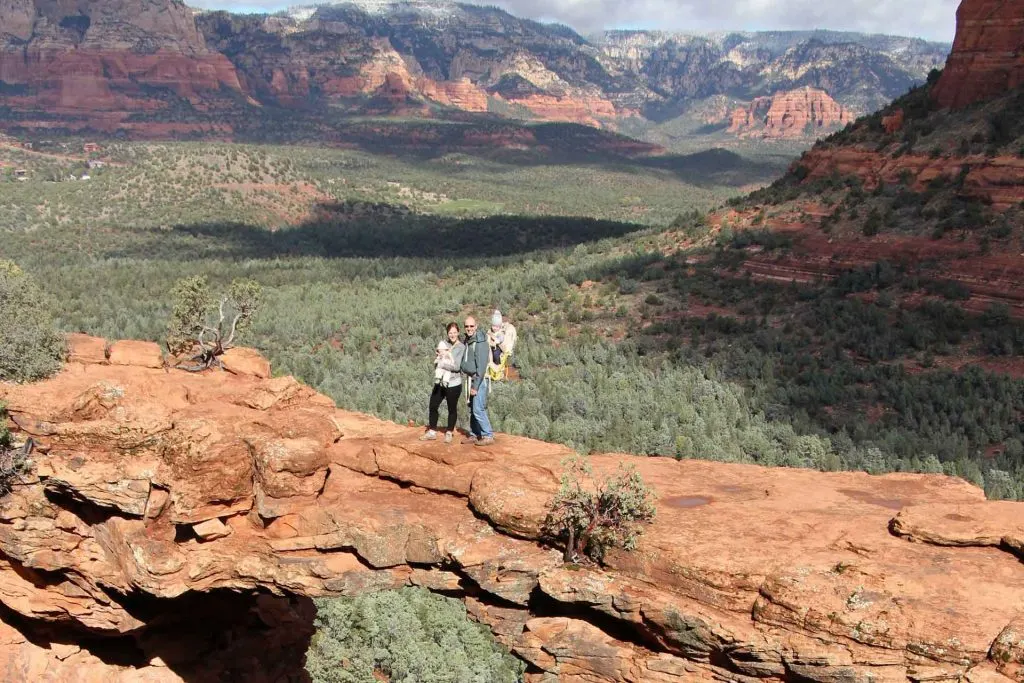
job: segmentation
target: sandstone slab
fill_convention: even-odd
[[[1021,545],[1019,503],[987,503],[979,490],[957,479],[933,475],[834,473],[616,455],[592,456],[595,471],[608,474],[623,462],[633,463],[657,495],[657,516],[634,552],[610,551],[603,567],[562,565],[559,550],[538,542],[547,504],[556,490],[567,448],[500,434],[492,449],[418,441],[419,430],[337,410],[331,401],[292,379],[210,371],[203,373],[83,361],[41,384],[0,386],[16,429],[41,441],[41,458],[27,484],[0,501],[0,601],[28,624],[154,641],[153,630],[193,596],[341,596],[414,584],[464,597],[472,614],[533,667],[531,678],[589,683],[632,681],[846,681],[1001,680],[1018,672],[1024,573],[1013,549]],[[153,612],[128,609],[126,595],[152,600]],[[191,670],[187,653],[173,653],[175,671]],[[77,658],[73,643],[51,657]],[[121,670],[103,669],[115,681]]]
[[[106,353],[107,344],[105,339],[79,333],[67,334],[68,352],[68,361],[75,363],[107,363]]]
[[[113,343],[110,348],[109,359],[110,364],[154,368],[159,368],[163,366],[163,356],[159,345],[154,342],[127,340]]]
[[[248,375],[263,379],[271,377],[271,367],[269,361],[255,350],[239,347],[229,349],[219,358],[225,370],[233,374]]]

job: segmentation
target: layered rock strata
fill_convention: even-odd
[[[821,135],[825,131],[843,126],[852,121],[852,115],[824,91],[816,88],[807,87],[778,93],[769,97],[757,98],[745,107],[735,109],[731,115],[728,131],[746,137],[789,138]]]
[[[963,0],[957,11],[957,27],[953,47],[940,80],[933,90],[933,96],[940,105],[947,107],[962,107],[994,96],[1024,84],[1024,8],[1019,0]]]
[[[96,3],[46,3],[33,0],[8,0],[0,6],[0,102],[15,109],[46,109],[51,115],[102,114],[106,112],[151,112],[167,106],[154,90],[166,89],[199,109],[204,108],[207,98],[219,96],[222,89],[239,93],[243,90],[233,65],[224,55],[208,49],[195,23],[191,10],[177,0],[125,0]]]
[[[812,180],[837,174],[841,176],[855,176],[863,182],[866,189],[872,190],[880,184],[906,184],[917,192],[925,191],[932,182],[959,184],[964,195],[978,198],[1000,211],[1024,201],[1024,158],[1012,156],[934,156],[930,154],[913,153],[896,156],[861,147],[832,147],[818,146],[805,153],[797,163],[807,169],[807,178]]]
[[[246,666],[265,672],[253,680],[302,680],[259,663],[269,653],[294,650],[305,598],[417,585],[463,597],[471,614],[529,664],[528,681],[535,681],[1011,681],[1024,658],[1019,632],[1024,613],[1023,528],[1020,504],[986,502],[978,488],[941,476],[832,473],[613,455],[595,456],[599,471],[634,463],[657,492],[657,518],[635,552],[609,554],[606,568],[562,565],[559,552],[537,542],[546,504],[556,489],[565,447],[502,435],[493,449],[419,442],[419,431],[336,409],[330,400],[289,377],[268,378],[268,366],[257,355],[232,352],[226,371],[195,374],[158,367],[159,347],[75,337],[70,364],[54,379],[32,385],[0,385],[16,435],[38,441],[32,474],[0,501],[0,661],[10,680],[193,681],[248,675]],[[229,593],[249,597],[254,630],[196,653],[189,629],[166,629],[167,622]],[[113,657],[103,643],[133,643],[130,661]]]

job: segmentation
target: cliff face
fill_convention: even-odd
[[[953,47],[942,76],[933,92],[936,101],[943,107],[961,107],[1002,93],[1024,83],[1024,9],[1018,0],[963,0],[957,11],[957,29]]]
[[[1019,3],[964,0],[959,8],[956,42],[940,80],[906,95],[843,133],[820,142],[794,163],[787,180],[806,186],[833,178],[858,179],[864,189],[879,195],[904,191],[903,206],[912,201],[925,207],[914,220],[919,224],[954,210],[958,204],[975,203],[978,217],[994,212],[1013,224],[1015,219],[1007,213],[1017,210],[1024,198],[1024,164],[1018,152],[1024,130],[1018,114],[1024,102],[1021,76],[1024,72],[1024,16]],[[954,266],[948,252],[938,260],[948,262],[947,277],[962,282],[983,301],[1002,301],[1019,310],[1023,295],[1016,283],[1021,270],[1018,250],[1006,242],[1003,255],[991,256],[983,249],[976,263],[966,261]],[[913,249],[935,251],[918,244],[911,249],[890,248],[903,237],[887,236],[888,245],[841,244],[849,235],[834,234],[817,250],[822,262],[810,268],[819,274],[833,272],[842,264],[865,263],[896,256],[913,259]],[[985,222],[977,217],[955,224],[982,239]],[[811,216],[823,213],[813,192],[798,199]],[[739,128],[751,118],[744,110],[734,113],[734,127]],[[986,108],[950,111],[978,101],[986,101]],[[893,216],[901,207],[893,204],[889,213]],[[832,210],[835,219],[842,219],[842,211]],[[913,226],[904,226],[903,231],[914,233]],[[948,247],[938,244],[938,252],[948,251]],[[937,240],[945,229],[934,232]]]
[[[778,93],[770,97],[757,98],[746,107],[736,109],[732,113],[728,131],[743,136],[774,137],[799,137],[811,135],[818,136],[825,131],[846,125],[853,119],[850,113],[822,90],[808,87],[800,89]]]
[[[558,485],[562,447],[502,435],[495,449],[419,442],[419,431],[335,409],[330,401],[288,377],[268,379],[269,366],[255,354],[234,350],[224,360],[229,371],[197,374],[162,369],[157,345],[78,337],[68,367],[52,380],[28,386],[0,385],[16,435],[37,440],[33,472],[0,502],[0,659],[7,680],[144,681],[299,680],[294,668],[309,634],[308,596],[346,595],[412,584],[461,596],[472,614],[529,664],[528,680],[577,682],[964,680],[1008,683],[1024,661],[1020,643],[1024,540],[1020,504],[986,502],[978,489],[944,476],[837,474],[628,456],[595,456],[599,471],[628,459],[658,492],[657,517],[634,552],[609,554],[606,568],[564,566],[557,551],[536,543],[546,504]]]
[[[0,0],[0,105],[12,108],[19,126],[93,127],[110,130],[147,124],[198,128],[200,122],[230,128],[232,115],[245,116],[246,106],[265,105],[295,111],[443,114],[445,109],[540,120],[567,121],[613,128],[625,120],[658,122],[678,115],[696,102],[723,94],[748,99],[808,87],[823,89],[850,111],[868,111],[923,79],[928,67],[944,57],[946,46],[905,39],[883,39],[855,34],[805,33],[733,34],[709,37],[646,33],[608,34],[588,40],[566,28],[522,20],[499,9],[437,1],[326,5],[267,16],[203,13],[196,16],[178,0]],[[380,89],[386,80],[404,91],[401,97],[390,96]]]
[[[221,87],[240,92],[241,87],[231,63],[222,55],[208,49],[195,24],[191,11],[179,0],[105,0],[101,2],[42,2],[38,0],[5,0],[0,7],[0,80],[4,83],[0,102],[16,109],[42,108],[53,114],[158,110],[166,105],[151,89],[167,90],[198,108],[203,106],[206,95],[217,94]]]
[[[724,33],[706,37],[647,31],[615,31],[598,38],[602,63],[611,74],[633,78],[645,88],[639,101],[639,91],[623,95],[629,101],[638,102],[652,114],[667,115],[689,101],[725,94],[746,99],[807,87],[824,90],[846,108],[858,114],[873,111],[924,79],[931,69],[942,65],[949,47],[914,39],[865,36],[824,31],[802,32]]]

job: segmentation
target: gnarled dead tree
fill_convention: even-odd
[[[251,280],[236,279],[231,284],[227,294],[215,300],[211,294],[205,277],[195,276],[179,280],[176,284],[173,293],[175,303],[168,326],[167,349],[174,356],[191,355],[174,367],[195,372],[222,365],[218,357],[234,345],[237,336],[247,328],[258,308],[262,297],[262,291],[259,284]]]

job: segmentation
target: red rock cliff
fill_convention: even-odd
[[[1020,0],[963,0],[957,11],[957,27],[953,47],[942,76],[932,92],[936,101],[945,107],[962,107],[1024,84],[1024,2]]]
[[[809,135],[818,135],[825,130],[844,125],[852,120],[850,113],[823,90],[807,87],[778,93],[770,97],[757,98],[746,107],[733,110],[728,131],[743,136],[778,137],[801,137]]]
[[[461,596],[472,614],[529,664],[529,683],[666,683],[700,681],[957,681],[1010,683],[1024,662],[1024,590],[1022,505],[984,501],[981,491],[959,480],[939,476],[838,473],[612,455],[593,458],[599,471],[628,459],[658,491],[657,518],[633,553],[611,553],[604,569],[562,566],[559,552],[536,543],[546,503],[556,489],[565,448],[504,435],[493,449],[419,442],[419,431],[336,409],[330,401],[289,377],[267,378],[269,366],[256,355],[233,351],[224,361],[229,371],[198,374],[162,369],[157,345],[76,337],[67,369],[51,380],[26,386],[0,385],[18,435],[40,442],[32,473],[0,502],[0,668],[6,681],[175,682],[294,680],[311,619],[307,596],[346,595],[412,584]]]
[[[146,89],[150,87],[166,88],[200,107],[206,95],[214,95],[223,87],[238,91],[242,90],[234,67],[224,55],[208,49],[198,31],[191,10],[178,0],[108,0],[104,2],[51,3],[40,0],[0,0],[0,78],[8,87],[0,102],[18,109],[45,109],[54,114],[151,110],[165,106]]]

